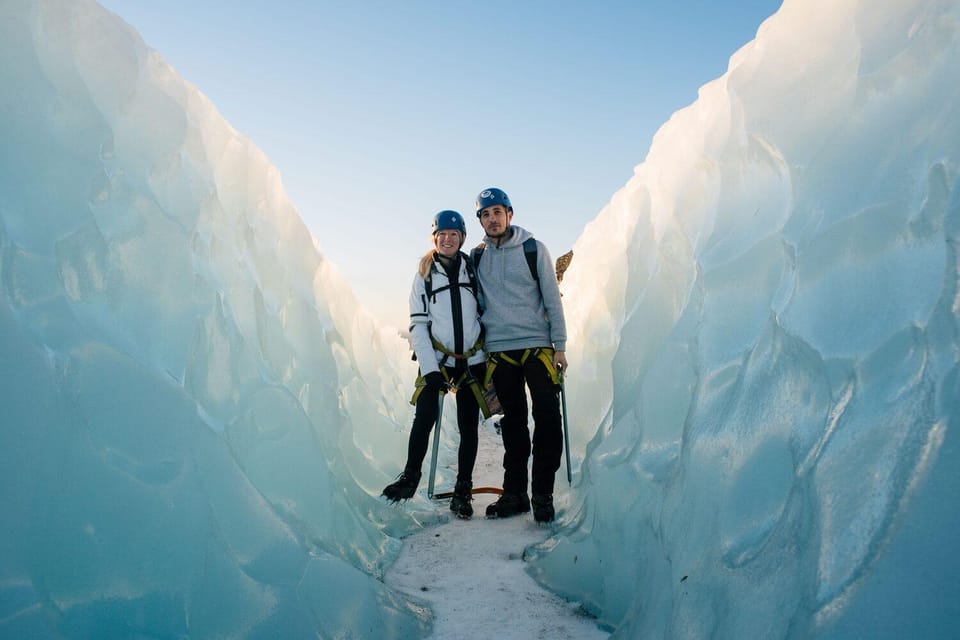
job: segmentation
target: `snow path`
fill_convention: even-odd
[[[424,529],[406,538],[401,553],[384,578],[386,585],[427,604],[434,612],[433,639],[446,640],[480,638],[502,640],[550,639],[555,640],[599,640],[609,638],[609,634],[598,628],[594,619],[583,613],[578,603],[568,602],[541,587],[525,571],[524,548],[549,538],[551,527],[537,525],[530,514],[499,520],[487,520],[484,515],[485,507],[497,498],[492,494],[476,494],[474,498],[475,515],[470,521],[453,518],[446,500],[430,503],[448,521]],[[479,450],[474,476],[474,486],[500,486],[502,479],[502,443],[489,421],[481,425]],[[418,493],[425,498],[430,456],[429,451],[424,466],[424,478]],[[437,492],[450,489],[444,485],[438,485]],[[447,471],[446,477],[455,477],[455,471]],[[406,505],[426,502],[419,498]],[[441,467],[445,461],[441,449]]]

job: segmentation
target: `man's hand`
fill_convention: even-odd
[[[555,351],[553,358],[553,363],[558,372],[565,375],[567,368],[567,361],[565,356],[565,352],[561,351]]]

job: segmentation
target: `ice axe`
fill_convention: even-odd
[[[430,473],[428,481],[428,498],[433,499],[434,495],[435,481],[435,476],[437,464],[440,435],[440,431],[444,404],[444,398],[446,394],[445,388],[438,393],[438,411],[435,425],[431,460]]]
[[[561,369],[559,373],[563,428],[565,457],[566,459],[566,465],[568,484],[572,486],[572,477],[570,452],[569,426],[563,370]]]

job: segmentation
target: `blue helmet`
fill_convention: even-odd
[[[432,233],[435,234],[439,231],[444,230],[457,230],[466,235],[466,227],[465,222],[460,213],[452,210],[444,210],[437,213],[434,218],[432,226]]]
[[[512,211],[512,207],[509,198],[505,192],[498,188],[489,188],[484,190],[477,196],[476,205],[476,213],[479,218],[480,212],[485,208],[499,204]]]

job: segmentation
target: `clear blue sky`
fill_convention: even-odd
[[[760,23],[780,7],[780,0],[712,1],[708,0],[571,2],[553,1],[336,1],[300,0],[248,3],[196,0],[107,0],[100,2],[136,28],[148,44],[213,101],[226,119],[263,149],[280,171],[286,191],[327,257],[338,264],[364,305],[390,324],[405,327],[407,296],[419,256],[429,247],[429,225],[436,210],[456,208],[468,219],[468,246],[483,237],[473,211],[474,196],[484,187],[499,186],[508,192],[516,209],[514,221],[545,241],[555,257],[564,253],[646,156],[653,134],[675,111],[695,101],[699,86],[725,72],[730,55],[753,38]]]

